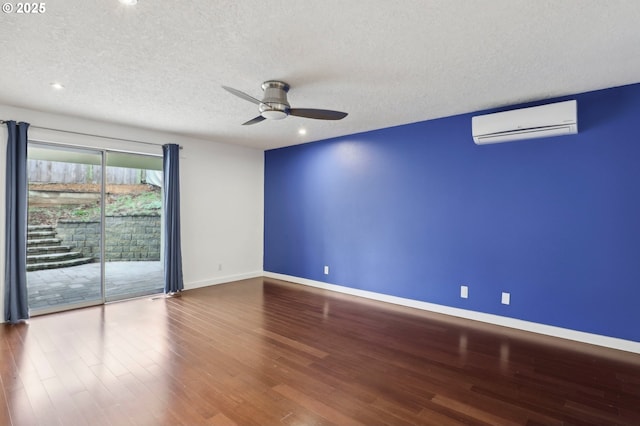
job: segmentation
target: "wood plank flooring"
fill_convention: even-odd
[[[182,298],[142,299],[33,318],[25,325],[0,324],[0,425],[461,425],[506,425],[617,424],[640,425],[640,355],[611,350],[405,308],[268,279],[260,278],[184,292]]]

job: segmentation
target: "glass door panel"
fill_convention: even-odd
[[[162,157],[116,152],[106,152],[105,240],[105,294],[106,302],[163,292],[163,266],[161,261],[162,199]]]
[[[31,314],[45,313],[103,303],[101,256],[102,214],[102,172],[103,151],[54,146],[29,142],[28,148],[28,225],[27,248],[27,287]]]

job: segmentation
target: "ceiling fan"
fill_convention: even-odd
[[[267,119],[276,120],[283,119],[290,115],[307,118],[326,120],[341,120],[349,114],[332,110],[301,108],[292,108],[287,100],[287,93],[290,87],[286,82],[270,80],[263,83],[262,88],[264,92],[263,99],[259,100],[239,90],[225,86],[221,86],[227,91],[241,98],[258,105],[260,115],[242,124],[245,125],[250,125],[258,123]]]

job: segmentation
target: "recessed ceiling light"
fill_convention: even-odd
[[[305,128],[301,128],[298,130],[298,134],[301,135],[306,135],[307,132]]]
[[[137,4],[137,0],[119,0],[121,4],[122,4],[130,6],[135,5]]]
[[[61,84],[57,82],[55,82],[50,84],[52,88],[56,90],[60,90],[64,89],[64,86]]]

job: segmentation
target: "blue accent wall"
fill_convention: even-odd
[[[577,98],[579,134],[476,147],[471,134],[471,113],[268,151],[265,155],[265,213],[264,270],[381,293],[640,342],[640,84],[580,94],[512,108]],[[511,292],[511,305],[500,304],[501,291]],[[469,285],[469,299],[459,298],[461,284]],[[323,275],[323,265],[330,265],[330,275]]]

